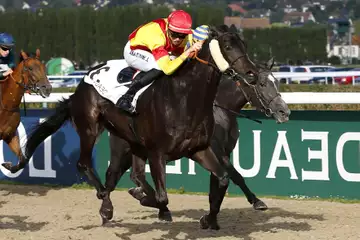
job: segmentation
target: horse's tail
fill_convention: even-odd
[[[19,163],[16,165],[12,166],[11,162],[6,162],[2,164],[5,168],[14,173],[25,167],[28,163],[31,157],[34,153],[37,147],[49,136],[55,133],[66,121],[70,119],[70,111],[71,97],[68,99],[64,99],[60,101],[58,107],[56,108],[54,113],[36,126],[35,126],[33,130],[26,141],[23,156],[20,156]]]

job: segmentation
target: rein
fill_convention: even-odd
[[[192,58],[194,58],[201,63],[206,64],[204,65],[208,65],[212,67],[218,71],[219,71],[218,67],[214,64],[208,61],[202,59],[198,57],[198,51],[195,51],[194,57]]]

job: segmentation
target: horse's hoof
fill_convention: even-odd
[[[109,223],[109,220],[108,219],[103,217],[104,216],[101,216],[102,220],[102,225],[103,227],[107,227]]]
[[[3,165],[2,166],[8,170],[12,173],[16,173],[19,169],[17,169],[17,166],[13,166],[11,162],[5,162],[1,164]]]
[[[142,189],[143,188],[137,187],[135,188],[130,188],[128,191],[128,193],[136,199],[140,201],[140,200],[146,196],[143,192]]]
[[[220,228],[220,227],[217,222],[217,219],[215,219],[211,220],[208,215],[205,215],[201,217],[200,222],[200,227],[203,229],[207,229],[209,228],[213,230],[219,230]]]
[[[258,199],[257,200],[253,205],[253,208],[256,210],[264,211],[268,209],[268,206],[262,201]]]
[[[207,215],[205,215],[201,217],[200,221],[200,225],[201,229],[207,229],[209,228],[209,224],[206,218]]]
[[[101,207],[99,211],[100,214],[103,220],[103,224],[105,219],[107,220],[111,220],[113,217],[113,208],[112,204],[107,202],[103,202]]]
[[[171,212],[169,211],[160,211],[158,215],[158,219],[164,221],[171,222],[173,221]]]

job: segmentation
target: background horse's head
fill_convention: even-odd
[[[265,64],[257,64],[259,71],[257,75],[251,76],[249,80],[243,77],[238,77],[239,85],[245,96],[252,106],[258,110],[265,113],[267,117],[272,117],[279,123],[283,123],[289,120],[290,111],[286,103],[282,98],[279,92],[279,80],[274,77],[271,71],[273,64],[273,57]]]
[[[47,77],[45,65],[40,61],[40,51],[41,50],[37,49],[35,54],[28,54],[21,50],[20,57],[20,62],[17,68],[21,71],[21,80],[19,84],[25,89],[23,90],[28,90],[32,92],[40,95],[45,98],[49,96],[52,90],[52,87]]]
[[[287,105],[282,98],[278,90],[278,81],[272,74],[271,69],[273,65],[273,59],[270,59],[266,65],[257,65],[251,61],[248,55],[245,43],[240,37],[235,28],[229,28],[225,25],[217,27],[212,27],[210,31],[210,38],[211,40],[209,45],[212,56],[218,68],[225,74],[229,75],[231,79],[240,83],[243,92],[249,102],[259,110],[264,112],[268,117],[273,116],[278,123],[286,122],[289,119],[290,111]]]

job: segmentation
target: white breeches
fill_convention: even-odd
[[[134,68],[144,72],[147,72],[152,69],[156,69],[160,70],[160,69],[154,57],[150,52],[139,49],[133,50],[130,49],[130,42],[128,41],[124,48],[124,58],[128,65]]]

